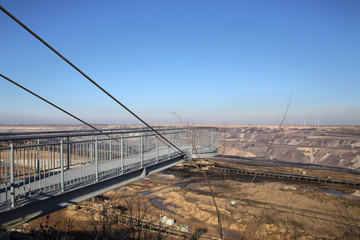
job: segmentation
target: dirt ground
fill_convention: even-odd
[[[325,192],[320,188],[302,183],[288,183],[273,181],[269,179],[258,179],[250,183],[252,179],[248,177],[229,175],[207,171],[206,173],[213,190],[219,211],[225,239],[342,239],[357,239],[360,235],[360,204],[359,191],[354,191],[349,194],[334,194],[330,192]],[[48,218],[44,217],[29,223],[22,228],[36,228],[41,223],[51,225],[57,221],[57,228],[72,231],[94,231],[95,223],[101,221],[103,215],[112,216],[122,214],[158,224],[160,214],[175,220],[175,224],[171,227],[175,229],[179,226],[188,226],[191,233],[212,238],[220,238],[217,212],[208,186],[201,171],[195,168],[178,166],[104,194],[102,199],[86,201],[80,204],[52,214]],[[176,239],[175,237],[164,235],[163,239]],[[59,215],[62,215],[63,222],[59,223]],[[112,228],[117,226],[113,223]]]

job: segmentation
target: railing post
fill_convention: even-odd
[[[67,170],[71,169],[70,168],[70,137],[67,137],[67,146],[66,144],[67,148]]]
[[[179,129],[178,138],[179,138],[178,141],[178,148],[181,149],[181,132]]]
[[[39,179],[38,184],[40,190],[41,188],[41,173],[40,158],[40,139],[38,139],[37,142],[37,159],[38,173]]]
[[[11,141],[10,148],[11,146],[10,161],[10,183],[11,188],[10,192],[11,196],[11,206],[12,208],[15,207],[15,183],[14,166],[14,147],[12,142]]]
[[[98,141],[96,137],[95,139],[95,168],[96,182],[100,181],[99,180],[98,165]]]
[[[195,149],[197,147],[196,143],[197,145],[196,141],[197,143],[196,139],[196,135],[197,131],[194,127],[193,132],[193,145]]]
[[[121,165],[122,173],[124,173],[124,159],[123,144],[123,138],[122,135],[120,141],[121,147],[120,145],[121,157]]]
[[[112,159],[112,136],[110,136],[110,144],[109,148],[110,156],[110,162]]]
[[[170,159],[170,145],[168,145],[168,159]],[[168,138],[170,142],[171,140],[170,141],[171,135],[171,134],[169,131],[169,138]]]
[[[140,155],[141,159],[141,167],[142,169],[144,165],[143,160],[144,160],[143,157],[143,135],[141,132],[140,137],[140,153],[141,157]]]
[[[156,139],[156,144],[155,142],[156,146],[156,163],[158,163],[159,159],[158,144],[158,137],[159,136],[155,135]]]
[[[215,130],[211,129],[211,151],[213,151],[214,147],[214,139],[215,141],[214,136],[214,131]]]
[[[218,139],[219,133],[217,128],[215,132],[216,133],[215,136],[215,144],[217,150],[218,148]]]
[[[93,164],[93,157],[94,153],[93,142],[93,136],[91,136],[90,141],[90,164]]]
[[[60,149],[60,163],[61,167],[60,165],[61,169],[61,192],[64,192],[65,191],[64,184],[64,163],[63,159],[64,161],[63,156],[63,141],[61,138]]]

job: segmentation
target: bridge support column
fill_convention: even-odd
[[[143,168],[141,176],[143,178],[147,176],[148,175],[147,168]]]

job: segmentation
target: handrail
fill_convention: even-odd
[[[35,132],[29,132],[7,133],[0,133],[0,142],[3,141],[26,140],[32,139],[36,138],[37,139],[52,138],[59,137],[57,138],[70,137],[92,136],[95,135],[104,135],[101,133],[97,132],[94,130],[77,130],[73,131],[69,130],[70,131],[57,131]],[[128,128],[124,129],[100,129],[110,135],[119,134],[137,133],[150,132],[154,132],[150,129],[144,128]],[[179,127],[177,128],[158,128],[157,131],[186,130],[194,127],[189,128]],[[212,129],[216,129],[216,127],[205,127],[199,126],[198,128]],[[48,135],[41,135],[46,134]]]

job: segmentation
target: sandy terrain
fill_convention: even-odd
[[[360,226],[360,204],[358,191],[354,191],[350,194],[340,195],[328,193],[318,187],[300,183],[290,183],[259,179],[250,184],[251,178],[247,177],[208,172],[208,176],[215,194],[215,199],[220,211],[222,221],[226,234],[226,239],[236,239],[240,237],[248,239],[331,239],[349,234],[353,229],[346,226],[350,221],[358,227]],[[140,218],[153,223],[158,223],[160,213],[176,221],[174,227],[181,225],[189,226],[191,233],[201,232],[203,236],[220,238],[217,215],[208,186],[199,170],[194,168],[176,167],[161,173],[155,174],[147,178],[105,194],[105,206],[112,216],[120,213],[118,209],[125,209],[124,214]],[[103,205],[86,200],[77,207],[66,208],[63,214],[73,221],[73,227],[80,226],[88,231],[92,229],[91,221],[101,221],[101,210]],[[137,203],[141,203],[141,211],[137,211]],[[35,228],[34,222],[27,225]],[[38,224],[47,220],[36,220]],[[352,222],[348,217],[358,219]],[[166,240],[174,237],[164,236]]]

